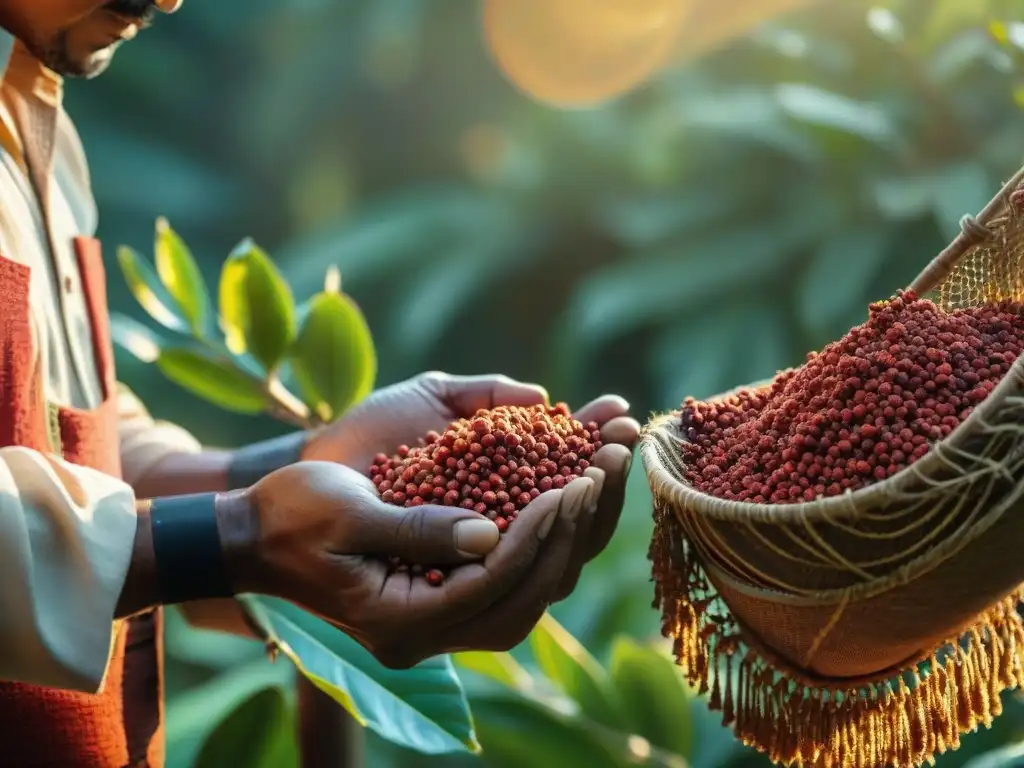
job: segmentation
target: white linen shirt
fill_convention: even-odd
[[[137,398],[125,388],[118,387],[119,431],[124,481],[23,447],[0,447],[0,679],[89,692],[100,689],[110,655],[116,606],[130,562],[137,522],[132,484],[170,453],[200,451],[198,441],[177,426],[153,420]],[[73,245],[75,235],[93,236],[98,223],[85,154],[74,126],[60,104],[62,82],[0,28],[0,254],[31,268],[30,305],[36,350],[47,399],[55,404],[94,409],[101,401],[103,391],[93,355],[91,328]],[[21,156],[21,146],[9,106],[17,98],[44,98],[56,112],[57,127],[53,169],[49,182],[49,231]]]

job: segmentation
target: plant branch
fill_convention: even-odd
[[[322,425],[322,421],[311,410],[286,388],[277,376],[271,375],[264,383],[264,391],[274,410],[280,413],[293,422],[307,429],[315,428]]]

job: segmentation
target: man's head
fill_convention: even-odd
[[[175,12],[183,0],[1,0],[0,5],[0,25],[15,36],[48,67],[61,75],[69,77],[94,77],[106,69],[119,45],[149,25],[157,12]]]

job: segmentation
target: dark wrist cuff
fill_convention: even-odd
[[[248,488],[273,471],[298,462],[308,438],[307,432],[296,432],[243,447],[234,453],[228,471],[229,491]]]
[[[167,605],[190,601],[221,597],[230,597],[234,595],[227,575],[218,527],[216,502],[217,494],[208,493],[153,499],[150,508],[152,538],[161,604]]]

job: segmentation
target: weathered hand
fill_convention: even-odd
[[[400,444],[413,444],[430,430],[441,431],[453,420],[470,416],[479,409],[508,405],[531,406],[549,401],[547,393],[540,385],[518,382],[501,375],[459,376],[430,372],[377,391],[311,440],[304,451],[303,459],[339,462],[365,474],[377,453],[392,454]],[[579,409],[573,416],[583,423],[594,421],[600,426],[604,447],[593,457],[592,466],[603,471],[596,508],[577,520],[577,541],[571,552],[563,578],[551,601],[555,602],[568,596],[576,586],[583,566],[606,547],[616,529],[624,503],[625,485],[640,427],[628,414],[628,404],[619,396],[609,395],[597,399]]]
[[[454,376],[436,372],[430,372],[376,391],[314,437],[304,449],[303,459],[333,461],[345,464],[362,473],[367,471],[377,453],[391,454],[402,444],[415,445],[417,440],[432,430],[441,431],[454,420],[471,415],[480,409],[501,406],[530,406],[546,402],[548,393],[540,386],[518,382],[502,376]]]
[[[247,572],[234,575],[245,590],[283,597],[337,624],[387,666],[404,669],[432,656],[464,649],[508,650],[523,640],[539,620],[565,576],[576,543],[578,521],[592,511],[603,472],[594,468],[564,489],[545,493],[525,508],[499,544],[498,528],[484,517],[462,508],[427,505],[407,509],[382,503],[369,479],[346,467],[326,462],[301,462],[276,471],[237,496],[255,513],[258,538]],[[404,572],[392,572],[386,561],[394,555],[408,562],[455,565],[440,588]]]

